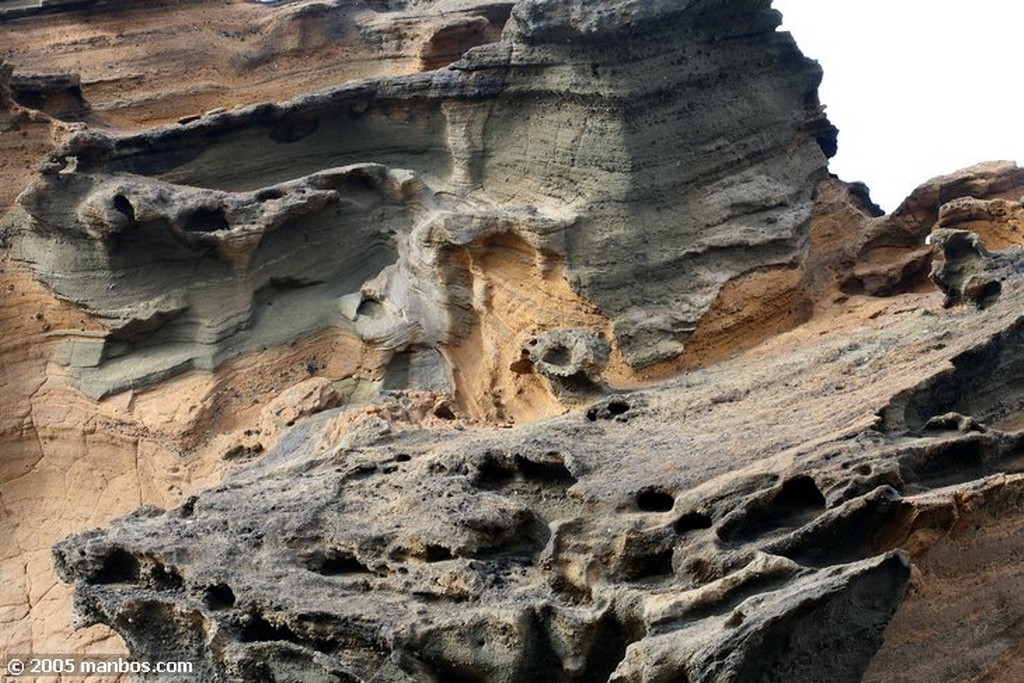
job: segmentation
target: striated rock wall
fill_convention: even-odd
[[[864,187],[827,176],[837,137],[817,101],[818,66],[802,56],[766,0],[607,2],[454,0],[116,3],[0,5],[0,22],[17,43],[0,42],[0,173],[3,177],[0,278],[0,513],[8,549],[0,560],[0,640],[19,651],[117,652],[196,661],[203,680],[919,680],[927,678],[1016,680],[1015,544],[1003,540],[1019,523],[1019,378],[1020,170],[1008,162],[984,164],[922,185],[892,216],[881,216]],[[72,584],[79,632],[69,636]]]
[[[609,336],[627,366],[637,368],[678,356],[725,283],[752,271],[799,265],[807,250],[811,191],[822,176],[834,132],[821,118],[814,94],[820,73],[777,28],[779,17],[760,3],[666,3],[596,19],[554,3],[517,4],[501,41],[472,51],[452,68],[343,86],[279,105],[261,104],[127,137],[83,130],[54,151],[7,226],[16,257],[32,264],[39,277],[61,297],[75,301],[112,329],[104,339],[70,343],[65,355],[87,394],[100,397],[149,383],[193,367],[211,369],[226,358],[300,334],[337,327],[386,352],[441,352],[422,388],[455,389],[447,348],[459,343],[486,308],[470,301],[475,278],[448,255],[488,238],[513,233],[533,247],[542,273],[546,263],[565,262],[564,278],[610,322]],[[632,37],[609,52],[611,37],[628,24]],[[387,315],[400,330],[360,318]]]

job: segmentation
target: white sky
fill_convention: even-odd
[[[805,55],[820,62],[826,74],[819,95],[833,124],[839,128],[839,151],[830,164],[831,171],[847,181],[862,180],[870,186],[872,198],[886,211],[891,211],[917,186],[926,180],[982,161],[1002,159],[1024,162],[1024,0],[775,0],[772,5],[784,14],[783,30],[791,31]]]

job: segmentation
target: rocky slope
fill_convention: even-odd
[[[194,659],[207,680],[519,681],[524,680],[1014,680],[1020,639],[1016,579],[1021,397],[1019,389],[1020,207],[1024,174],[1011,163],[989,163],[925,183],[891,216],[881,216],[863,188],[827,176],[837,137],[816,98],[819,76],[764,0],[573,2],[567,0],[367,2],[297,0],[270,4],[240,2],[0,6],[0,20],[19,41],[2,49],[0,120],[4,189],[0,502],[6,534],[0,626],[12,650],[112,652],[122,639],[134,657]],[[72,583],[79,635],[70,635],[70,597]]]

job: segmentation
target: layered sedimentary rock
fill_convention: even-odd
[[[880,215],[864,187],[827,176],[836,134],[817,103],[818,66],[801,55],[766,1],[571,2],[567,0],[358,2],[297,0],[277,3],[117,3],[18,8],[0,2],[0,21],[21,37],[0,70],[0,172],[13,181],[2,190],[3,220],[0,510],[13,541],[0,558],[0,630],[16,650],[111,652],[124,645],[135,657],[194,660],[203,680],[894,680],[914,669],[940,680],[1015,680],[1021,608],[1015,594],[1020,475],[1019,347],[1021,171],[1009,163],[989,163],[925,183],[891,216]],[[998,605],[952,589],[968,573]],[[69,589],[54,573],[73,587],[79,636],[68,637]],[[194,63],[188,80],[165,64]]]
[[[9,223],[15,252],[62,298],[73,300],[112,329],[104,338],[70,343],[66,355],[88,394],[99,397],[149,383],[191,367],[212,368],[230,356],[335,326],[388,353],[427,353],[424,388],[456,389],[452,360],[443,356],[467,336],[488,304],[475,300],[473,267],[455,254],[492,238],[514,236],[534,249],[538,269],[564,263],[564,278],[608,320],[608,334],[631,369],[676,357],[725,283],[750,271],[798,266],[806,250],[811,194],[835,132],[821,118],[814,94],[820,73],[776,27],[779,16],[757,3],[722,5],[715,3],[632,5],[615,10],[529,2],[516,5],[502,41],[472,51],[449,69],[352,84],[282,104],[248,107],[129,137],[81,131],[51,154],[41,177],[19,200],[23,213]],[[609,52],[610,36],[627,25],[635,35]],[[478,8],[481,21],[496,13],[490,5]]]

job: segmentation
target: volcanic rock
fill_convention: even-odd
[[[111,653],[195,664],[180,680],[486,681],[1017,680],[1024,611],[1017,588],[1024,415],[1021,356],[1023,171],[996,161],[928,181],[887,217],[862,185],[829,176],[826,164],[838,141],[816,94],[821,69],[802,55],[763,0],[537,1],[96,2],[0,3],[5,35],[17,35],[0,65],[0,331],[0,513],[11,540],[0,556],[0,637],[13,651]]]

